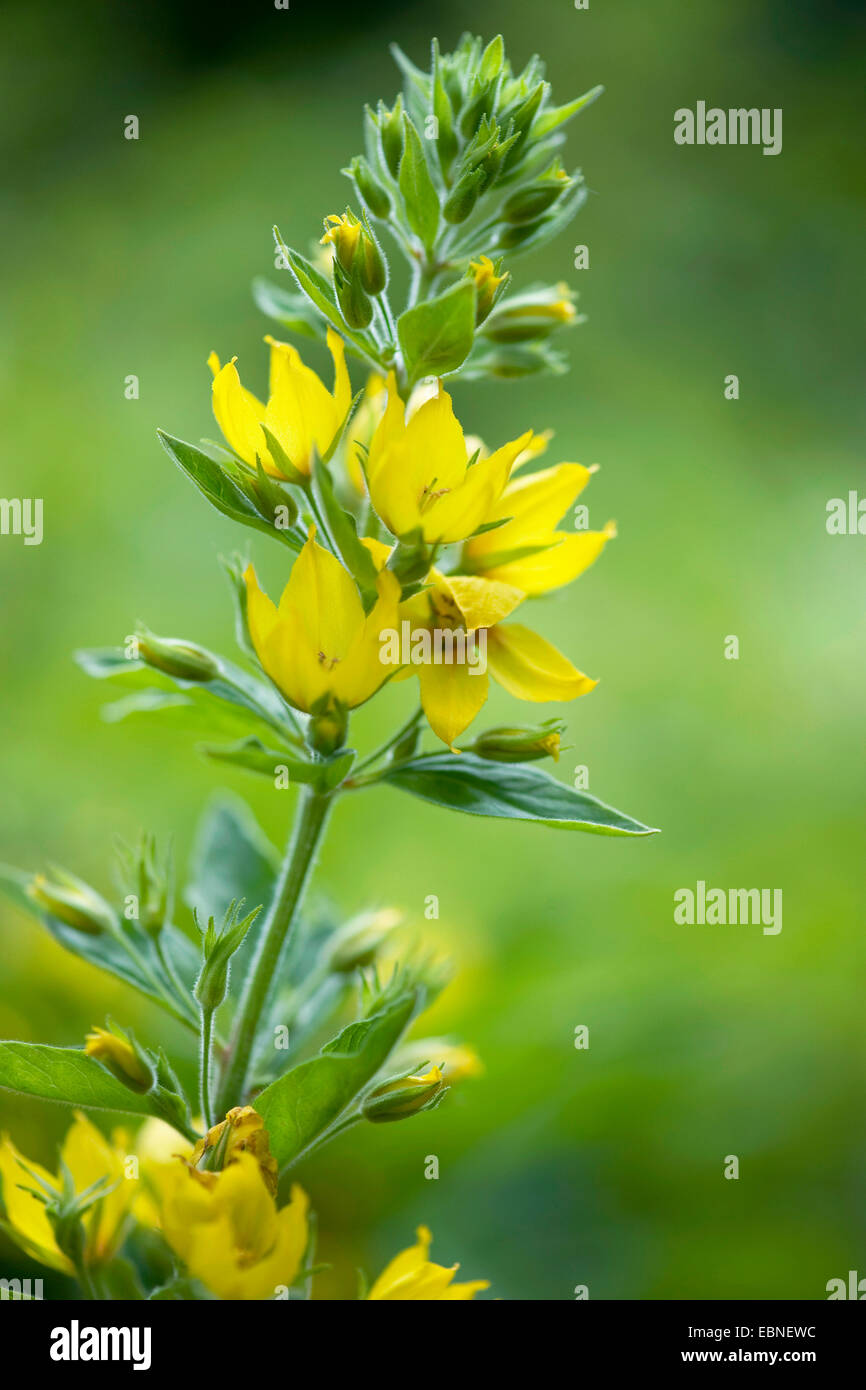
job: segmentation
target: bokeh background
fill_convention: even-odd
[[[169,719],[105,725],[102,690],[71,665],[73,648],[119,641],[136,620],[232,653],[232,622],[216,555],[244,542],[175,472],[154,438],[157,425],[189,439],[212,434],[206,353],[239,354],[251,384],[264,383],[263,319],[249,295],[253,276],[274,273],[270,225],[303,248],[348,194],[339,170],[359,148],[362,104],[397,92],[390,39],[422,61],[434,32],[450,48],[467,24],[487,38],[501,30],[516,65],[540,50],[560,101],[602,81],[607,94],[569,127],[568,163],[583,166],[592,194],[569,233],[517,267],[520,276],[569,279],[589,320],[570,336],[570,375],[517,386],[457,386],[456,405],[468,428],[495,443],[531,425],[557,431],[551,457],[602,465],[587,495],[593,525],[616,517],[621,536],[579,584],[539,607],[539,626],[602,684],[567,712],[571,746],[558,771],[586,764],[594,793],[664,830],[650,841],[609,840],[452,816],[384,790],[340,807],[317,881],[343,909],[394,902],[458,962],[459,976],[428,1022],[475,1045],[487,1071],[421,1120],[353,1132],[303,1171],[322,1224],[323,1293],[350,1295],[355,1264],[375,1272],[423,1220],[435,1231],[434,1253],[509,1299],[567,1299],[584,1283],[594,1299],[817,1298],[830,1278],[866,1267],[863,1190],[863,813],[864,538],[826,534],[826,501],[866,487],[862,447],[862,15],[852,0],[733,0],[717,5],[627,0],[578,12],[568,0],[322,6],[295,0],[287,13],[268,4],[26,5],[4,6],[0,130],[4,171],[0,399],[3,495],[44,497],[43,546],[0,537],[3,785],[0,854],[31,870],[57,860],[106,889],[111,835],[173,834],[183,864],[203,805],[222,786],[244,796],[275,843],[286,836],[290,798],[253,778],[204,765]],[[59,950],[30,920],[2,905],[0,1035],[74,1045],[107,1010],[155,1040],[162,1017]],[[673,110],[696,103],[784,108],[784,152],[674,145]],[[694,883],[784,889],[784,928],[675,926],[672,893]],[[1,1094],[0,1119],[29,1154],[50,1161],[65,1114]],[[358,722],[369,744],[408,709],[409,689],[394,687]],[[273,587],[279,582],[280,554],[262,538],[251,549]],[[590,270],[572,271],[573,244],[590,246]],[[2,1246],[2,1273],[21,1271],[21,1256]],[[440,921],[424,922],[424,898],[439,894]],[[740,376],[740,401],[723,399],[726,374]],[[439,1155],[440,1181],[424,1181],[425,1155]],[[573,1049],[575,1025],[590,1026],[590,1050]],[[122,138],[128,113],[140,116],[139,142]],[[124,399],[126,374],[140,376],[140,400]],[[740,1180],[722,1178],[729,1154],[740,1156]],[[739,636],[740,660],[724,659],[726,636]],[[500,693],[490,723],[515,711]]]

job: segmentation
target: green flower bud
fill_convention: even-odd
[[[226,911],[221,927],[217,928],[213,917],[209,918],[207,927],[202,933],[202,945],[203,963],[193,990],[194,997],[205,1012],[211,1013],[223,1003],[227,995],[231,959],[242,943],[249,929],[261,910],[259,906],[241,920],[239,913],[243,902],[232,901]]]
[[[177,679],[193,682],[205,682],[215,679],[219,674],[219,667],[214,657],[200,646],[177,639],[159,637],[144,628],[135,634],[137,655],[145,664]]]
[[[382,103],[379,109],[382,150],[388,168],[393,178],[397,178],[404,147],[405,135],[403,121],[403,99],[401,94],[397,97],[393,110],[389,113]]]
[[[99,935],[104,932],[114,932],[118,929],[116,916],[109,904],[86,883],[54,866],[52,871],[57,882],[52,882],[44,875],[38,874],[34,876],[27,888],[28,896],[40,907],[66,925],[90,935]]]
[[[340,276],[339,281],[335,273],[335,284],[339,306],[344,319],[348,327],[356,329],[363,329],[369,326],[373,316],[372,302],[360,283],[352,278]]]
[[[426,1075],[409,1075],[386,1083],[377,1088],[364,1098],[361,1107],[362,1116],[374,1123],[389,1122],[406,1118],[430,1108],[439,1101],[448,1088],[438,1067],[434,1065]]]
[[[563,193],[572,186],[573,181],[557,163],[546,174],[509,196],[503,208],[503,216],[506,222],[516,224],[536,221],[553,206]]]
[[[467,750],[486,760],[507,763],[517,763],[538,760],[549,756],[558,761],[561,744],[561,737],[566,727],[564,721],[554,718],[537,727],[501,726],[491,728],[481,733]]]
[[[458,225],[467,219],[473,210],[479,195],[484,176],[482,169],[475,169],[462,175],[444,204],[443,215],[446,221],[453,225]]]
[[[498,343],[520,343],[547,337],[562,327],[573,325],[577,320],[575,296],[565,283],[554,285],[505,299],[493,311],[485,322],[483,330],[485,336]]]
[[[350,973],[373,964],[383,945],[390,935],[403,921],[402,913],[389,908],[362,914],[350,921],[333,936],[326,949],[326,965],[329,970],[338,973]]]
[[[360,197],[376,218],[387,219],[391,209],[391,199],[386,189],[377,181],[365,156],[356,156],[347,170],[343,170],[353,181]]]

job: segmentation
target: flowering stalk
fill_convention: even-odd
[[[315,855],[329,816],[333,795],[305,787],[301,792],[292,834],[275,888],[273,900],[261,935],[253,964],[243,989],[216,1099],[216,1113],[222,1113],[243,1096],[258,1024],[273,984],[282,951],[293,923],[311,872]]]

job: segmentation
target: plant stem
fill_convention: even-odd
[[[356,765],[349,780],[349,785],[354,784],[354,775],[371,766],[387,753],[390,749],[398,743],[403,736],[409,733],[423,716],[423,709],[419,706],[407,721],[383,743]]]
[[[200,1045],[200,1069],[199,1073],[200,1091],[200,1106],[204,1124],[206,1130],[212,1126],[214,1118],[211,1107],[210,1092],[210,1081],[213,1032],[213,1011],[202,1007],[201,1012]]]
[[[310,874],[314,857],[324,829],[335,792],[322,793],[306,785],[301,790],[294,828],[275,889],[274,896],[238,1009],[227,1061],[216,1100],[216,1113],[221,1115],[231,1106],[242,1101],[258,1024],[276,974],[283,946],[291,927]]]

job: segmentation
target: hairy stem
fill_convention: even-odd
[[[200,1069],[199,1073],[200,1089],[200,1105],[205,1131],[212,1126],[214,1119],[211,1107],[210,1089],[211,1061],[213,1034],[213,1011],[203,1008],[201,1010],[200,1048]]]
[[[322,793],[305,786],[301,792],[292,836],[275,889],[274,896],[239,1006],[227,1060],[214,1108],[219,1116],[233,1105],[242,1103],[257,1028],[275,977],[284,943],[291,928],[311,871],[313,860],[327,821],[334,793]]]

